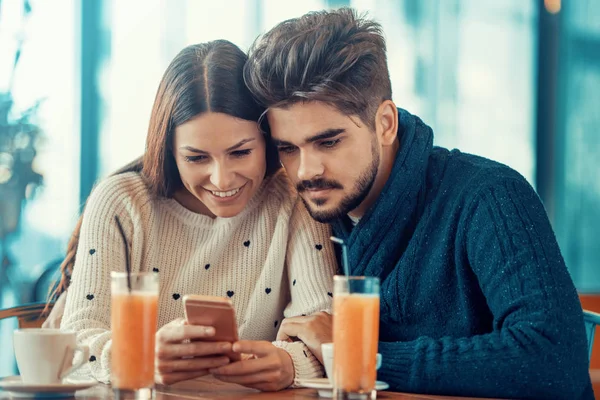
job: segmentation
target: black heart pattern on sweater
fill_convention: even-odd
[[[321,251],[323,247],[321,244],[316,244],[315,247],[318,251]]]
[[[296,283],[296,279],[294,279],[293,281],[293,285],[294,287]]]
[[[159,271],[159,269],[157,268],[153,268],[153,272],[158,273]]]
[[[329,292],[326,294],[330,297],[334,297],[333,296],[331,292]]]
[[[85,297],[89,300],[90,300],[90,301],[94,299],[94,295],[93,294],[89,294]]]
[[[180,298],[180,294],[178,293],[174,293],[172,296],[174,300],[178,300]]]
[[[234,291],[227,291],[227,296],[231,298],[234,294]]]
[[[94,362],[96,361],[96,357],[93,355],[91,355],[89,359],[89,362]]]
[[[271,292],[271,288],[266,288],[265,290],[266,294],[269,294]]]
[[[250,245],[250,241],[248,240],[243,243],[245,247],[249,247]]]
[[[90,255],[92,255],[97,251],[94,249],[90,249],[89,252]]]
[[[278,323],[277,319],[274,323],[274,327],[277,327]]]
[[[207,270],[210,268],[210,264],[206,264],[204,267],[206,271]]]

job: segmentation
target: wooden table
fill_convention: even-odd
[[[259,399],[298,399],[323,400],[327,398],[319,397],[316,389],[293,389],[277,392],[262,392],[237,385],[222,382],[213,378],[194,382],[193,386],[177,385],[173,387],[158,387],[156,391],[155,400],[207,400],[220,399],[224,400]],[[388,400],[478,400],[474,398],[439,396],[399,393],[380,390],[377,394],[377,399]],[[89,400],[114,399],[113,390],[107,385],[99,384],[96,386],[76,393],[75,400]],[[9,400],[18,399],[7,392],[0,391],[0,400]]]

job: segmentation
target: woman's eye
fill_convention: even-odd
[[[246,149],[244,150],[240,150],[234,151],[230,154],[235,157],[240,158],[250,155],[252,151],[251,149]]]
[[[202,155],[197,155],[199,156],[184,156],[185,161],[187,162],[194,163],[201,162],[207,159],[207,157]]]

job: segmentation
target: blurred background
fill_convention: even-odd
[[[582,299],[589,302],[600,297],[600,53],[600,0],[238,0],[216,1],[186,0],[0,0],[0,309],[45,299],[50,282],[54,279],[82,204],[97,180],[143,153],[150,111],[161,75],[172,58],[186,45],[221,38],[228,39],[246,50],[256,36],[281,21],[314,10],[350,5],[382,23],[388,43],[388,59],[396,104],[418,115],[434,129],[436,144],[490,157],[517,169],[536,188],[546,207],[571,274]],[[11,340],[16,321],[0,321],[0,376],[14,374]]]

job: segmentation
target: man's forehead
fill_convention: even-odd
[[[328,126],[330,120],[315,114],[303,112],[302,110],[286,109],[273,109],[268,112],[268,119],[272,134],[275,136],[284,135],[291,135],[296,136],[300,134],[305,135],[310,135]]]
[[[274,138],[292,141],[301,141],[315,135],[323,132],[342,129],[346,130],[353,127],[361,127],[362,124],[357,116],[347,116],[328,104],[316,102],[295,104],[284,108],[271,108],[267,113],[267,117],[270,125],[271,133]]]
[[[295,116],[305,116],[309,115],[317,117],[326,115],[330,118],[341,118],[345,115],[333,105],[320,101],[302,101],[290,104],[286,104],[282,106],[269,108],[267,114],[273,114],[279,117],[280,115]]]

